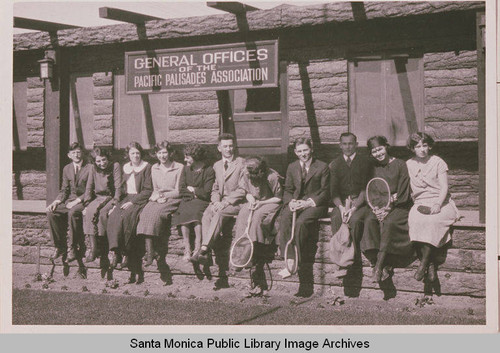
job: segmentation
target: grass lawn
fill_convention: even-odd
[[[226,303],[222,301],[185,300],[169,298],[150,298],[101,294],[13,289],[13,325],[190,325],[234,325],[239,324],[278,325],[289,324],[312,325],[474,325],[485,324],[484,319],[479,319],[460,312],[453,311],[443,312],[403,310],[399,306],[390,309],[371,305],[347,305],[336,307],[315,307],[284,305],[260,305],[253,303]]]

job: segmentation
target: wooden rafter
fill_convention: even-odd
[[[99,10],[99,17],[101,18],[131,23],[139,24],[143,23],[147,21],[156,20],[162,20],[163,18],[156,17],[142,14],[134,12],[115,8],[107,7],[100,7]]]
[[[240,14],[251,11],[259,10],[258,8],[238,2],[230,2],[222,1],[220,2],[207,2],[207,6],[216,9],[235,14]]]
[[[14,17],[14,28],[20,28],[34,30],[50,32],[67,29],[79,28],[81,26],[77,26],[52,22],[20,17]]]

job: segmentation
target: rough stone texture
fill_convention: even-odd
[[[346,126],[321,126],[319,127],[294,127],[290,129],[289,134],[289,141],[291,144],[295,138],[302,137],[312,137],[313,143],[329,143],[338,142],[340,138],[341,133],[346,131]]]
[[[96,115],[94,119],[94,130],[100,130],[98,131],[109,129],[113,127],[113,123],[112,118],[113,120],[113,115]]]
[[[335,60],[331,61],[311,62],[306,65],[304,64],[297,64],[292,63],[288,65],[288,69],[287,73],[290,80],[300,80],[302,76],[301,71],[304,71],[301,67],[303,65],[308,76],[310,80],[316,79],[333,78],[338,78],[347,77],[347,60]],[[324,52],[329,49],[326,47],[322,47],[317,49],[322,51],[324,57],[331,57]],[[309,51],[308,49],[306,53]]]
[[[98,72],[93,74],[93,82],[95,87],[100,86],[108,86],[113,85],[113,76],[111,72]]]
[[[30,101],[27,106],[27,115],[28,117],[39,116],[43,116],[44,112],[44,104],[42,100],[37,100],[39,101]]]
[[[112,146],[113,144],[113,129],[105,129],[101,130],[98,130],[93,133],[94,144],[100,146]]]
[[[26,120],[27,128],[27,146],[32,148],[35,147],[44,147],[44,92],[45,90],[43,82],[39,78],[29,77],[27,79],[27,116]]]
[[[478,95],[477,86],[468,85],[466,86],[457,86],[439,87],[425,88],[425,104],[435,104],[458,103],[476,103],[478,99]]]
[[[453,140],[478,139],[478,121],[453,121],[451,122],[426,122],[425,127],[425,131],[431,135],[434,139],[439,140]]]
[[[181,101],[173,102],[169,102],[169,115],[172,116],[200,115],[207,114],[219,114],[218,100],[205,100],[203,101],[193,101],[179,102]]]
[[[424,84],[426,88],[435,87],[459,86],[468,85],[477,85],[477,69],[475,68],[455,69],[455,70],[447,68],[440,70],[431,70],[429,69],[424,72]]]
[[[46,173],[44,172],[33,170],[24,170],[22,171],[18,171],[13,173],[13,186],[12,195],[13,199],[30,200],[46,200]]]
[[[315,110],[310,119],[311,121],[308,120],[308,116],[307,111],[303,110],[295,111],[291,111],[289,114],[289,123],[290,127],[321,126],[336,126],[343,125],[347,130],[348,120],[348,109],[333,109],[331,110]],[[311,124],[314,119],[315,124]]]
[[[44,82],[38,77],[27,77],[27,85],[28,89],[33,88],[44,88]]]
[[[103,146],[113,146],[113,120],[114,116],[113,75],[111,72],[99,72],[93,74],[93,91],[94,105],[93,109],[94,113],[93,130],[93,139],[94,145]]]
[[[425,117],[426,122],[441,121],[474,120],[478,119],[478,103],[445,103],[443,104],[427,104],[425,107]]]
[[[31,246],[40,244],[41,245],[52,246],[52,243],[50,235],[50,231],[47,229],[41,229],[19,228],[13,228],[12,231],[13,241],[13,245]]]
[[[452,191],[451,196],[458,208],[472,210],[477,210],[479,206],[479,195],[476,193],[457,193],[453,192]]]
[[[41,87],[43,88],[28,88],[29,96],[27,96],[27,101],[30,102],[43,102],[44,100],[44,96],[45,88]]]
[[[179,130],[202,129],[218,129],[219,125],[219,114],[211,114],[209,115],[199,115],[177,116],[169,116],[168,121],[168,126],[169,130]]]
[[[300,110],[319,110],[342,109],[347,109],[348,105],[348,96],[347,92],[331,92],[327,93],[313,93],[311,94],[289,95],[289,111]]]
[[[48,223],[47,218],[45,214],[20,213],[12,213],[12,228],[31,229],[48,229]]]
[[[466,175],[463,174],[459,175],[448,175],[449,188],[450,192],[467,192],[476,193],[478,192],[479,176],[477,175]]]
[[[143,31],[138,31],[136,25],[128,24],[100,27],[92,27],[64,30],[58,31],[58,44],[62,47],[68,47],[117,43],[123,43],[147,39],[165,39],[182,38],[220,34],[237,33],[241,31],[234,15],[230,14],[152,21],[146,23]],[[355,15],[351,3],[329,3],[304,7],[281,7],[268,10],[253,11],[246,14],[246,20],[248,31],[272,30],[283,28],[290,28],[347,22],[352,22],[358,19]],[[360,15],[368,20],[372,20],[380,18],[393,18],[460,11],[484,9],[484,2],[387,2],[368,2],[363,4],[364,12]],[[13,46],[15,51],[44,48],[50,44],[49,34],[44,32],[14,35]]]
[[[458,51],[454,52],[444,52],[424,53],[424,71],[433,70],[451,70],[455,69],[476,68],[477,66],[477,51]]]
[[[485,236],[485,230],[469,230],[457,229],[453,233],[452,238],[452,242],[454,248],[465,249],[471,249],[484,250],[486,245]]]
[[[194,92],[172,93],[169,94],[169,102],[175,102],[196,101],[213,100],[217,100],[217,95],[215,91],[194,91]]]
[[[332,77],[330,78],[317,79],[305,78],[302,80],[300,79],[290,80],[288,85],[289,93],[292,95],[298,92],[308,93],[313,92],[321,93],[330,92],[346,92],[348,88],[347,77]]]
[[[114,86],[111,85],[107,86],[95,86],[93,91],[94,95],[94,100],[112,100],[113,98],[113,87]]]
[[[174,130],[170,131],[168,136],[169,142],[182,144],[197,143],[207,143],[212,144],[216,141],[219,134],[219,128],[215,129],[204,129],[182,130]]]
[[[97,115],[112,115],[113,113],[113,102],[115,102],[111,99],[107,99],[105,100],[94,100],[94,114]]]

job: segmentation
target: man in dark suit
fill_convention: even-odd
[[[51,257],[53,260],[61,256],[63,257],[63,262],[78,259],[80,267],[79,273],[83,278],[84,274],[84,269],[81,260],[85,250],[82,219],[83,201],[86,185],[90,170],[82,159],[83,152],[81,146],[77,143],[72,143],[69,148],[68,157],[72,162],[65,166],[63,170],[62,185],[59,195],[46,209],[52,238],[56,248],[54,253]]]
[[[310,297],[313,293],[313,266],[317,247],[319,228],[318,219],[326,216],[328,210],[329,194],[329,170],[327,164],[312,157],[312,141],[308,138],[298,138],[294,143],[294,151],[299,160],[290,164],[287,170],[283,197],[284,207],[281,218],[279,236],[281,253],[284,254],[286,245],[291,236],[291,227],[293,211],[297,212],[295,231],[295,238],[299,253],[298,275],[300,284],[299,289],[295,296],[302,297]]]
[[[329,165],[330,173],[330,192],[335,207],[331,215],[332,234],[335,234],[341,226],[343,217],[348,220],[351,236],[354,242],[358,257],[359,257],[359,243],[363,234],[365,212],[367,208],[365,202],[365,192],[366,186],[371,176],[372,169],[370,160],[366,157],[357,153],[357,137],[349,132],[341,134],[340,141],[340,147],[342,154],[338,157]],[[350,197],[352,202],[350,210],[345,208],[346,200]],[[342,270],[341,275],[347,272]]]

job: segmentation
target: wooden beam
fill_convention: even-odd
[[[207,2],[207,6],[216,9],[235,14],[242,14],[246,12],[258,10],[260,9],[240,2],[230,2],[222,1],[220,2]]]
[[[156,20],[163,20],[163,18],[156,17],[133,12],[115,8],[107,7],[100,7],[99,10],[99,17],[101,18],[119,21],[130,23],[139,24],[143,23],[147,21]]]
[[[14,17],[14,28],[20,28],[34,30],[50,32],[55,32],[59,30],[78,28],[81,26],[77,26],[39,20],[19,17]]]
[[[485,88],[485,17],[485,13],[481,11],[476,13],[476,32],[477,54],[477,75],[478,97],[478,153],[479,175],[479,221],[485,223],[486,205],[486,123]],[[491,48],[490,50],[495,50],[495,48]]]

